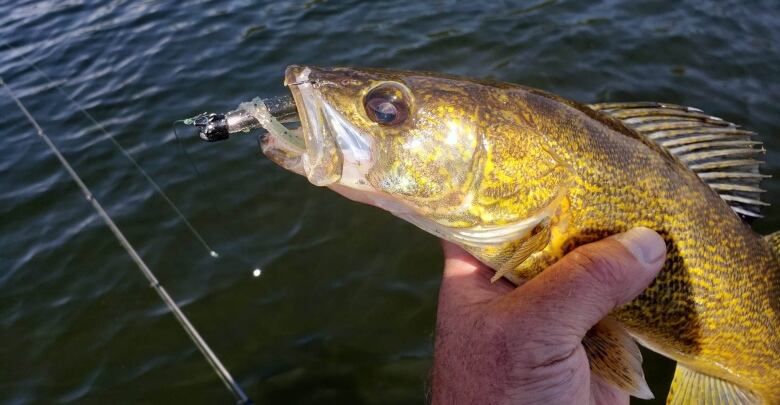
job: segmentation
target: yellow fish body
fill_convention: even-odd
[[[541,91],[515,85],[433,74],[372,69],[293,67],[287,69],[286,80],[298,108],[305,148],[297,147],[272,133],[263,142],[264,153],[282,166],[303,175],[316,185],[327,186],[350,198],[376,205],[438,236],[459,244],[515,284],[536,275],[575,247],[641,225],[658,231],[667,242],[668,257],[660,276],[638,297],[592,329],[584,341],[593,371],[635,396],[649,397],[635,345],[626,333],[647,347],[679,362],[668,401],[672,403],[780,403],[780,272],[777,254],[780,237],[764,238],[754,233],[739,216],[757,216],[759,175],[756,156],[762,152],[748,132],[695,109],[656,103],[639,103],[583,105]]]

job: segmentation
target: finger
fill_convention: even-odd
[[[572,343],[578,343],[589,329],[616,307],[633,299],[649,285],[662,267],[666,253],[665,242],[658,234],[648,228],[635,228],[625,233],[613,236],[600,241],[579,247],[539,275],[509,294],[503,302],[511,316],[522,316],[527,326],[540,325],[535,329],[546,335],[570,339]]]
[[[462,248],[454,243],[442,239],[442,245],[445,261],[444,278],[468,275],[484,270],[489,270],[485,265],[480,262],[474,257]]]
[[[606,381],[596,374],[591,374],[591,404],[602,404],[625,405],[630,405],[630,396],[624,391],[617,387],[613,384]]]
[[[492,284],[490,282],[493,272],[489,267],[482,263],[462,248],[450,242],[442,241],[445,260],[444,272],[440,289],[439,305],[446,305],[452,301],[460,305],[467,305],[488,300],[512,290],[512,286],[503,281]]]

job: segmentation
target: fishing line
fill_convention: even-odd
[[[157,279],[153,273],[92,193],[64,156],[12,90],[0,76],[0,86],[3,86],[16,104],[71,177],[81,190],[85,198],[89,201],[122,246],[157,293],[199,350],[209,363],[231,393],[236,399],[238,404],[251,404],[251,401],[188,319]]]
[[[178,134],[176,127],[176,123],[185,123],[187,120],[178,120],[173,122],[172,127],[173,132],[179,146],[180,153],[182,153],[191,168],[197,177],[202,176],[199,170],[192,159],[189,153]]]
[[[48,75],[24,55],[19,56],[26,64],[34,69],[40,74],[54,87],[61,93],[89,120],[93,123],[95,127],[105,135],[113,144],[132,164],[143,176],[155,190],[166,202],[205,249],[211,257],[216,258],[220,256],[210,245],[201,234],[184,215],[177,206],[168,196],[157,183],[126,150],[87,110]],[[14,52],[16,48],[11,47],[6,41],[2,43],[9,51]]]
[[[193,160],[182,139],[178,134],[176,126],[177,123],[183,123],[189,125],[188,122],[192,119],[176,120],[172,124],[172,129],[175,138],[178,144],[180,153],[184,155],[185,159],[197,178],[203,178],[202,174],[194,160]],[[241,249],[239,249],[239,255],[230,255],[242,262],[245,265],[253,268],[253,276],[258,278],[262,271],[259,266],[250,262],[244,258],[249,256]],[[219,205],[214,203],[213,208],[219,218],[225,218]]]

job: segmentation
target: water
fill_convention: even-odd
[[[282,170],[260,156],[252,135],[213,145],[188,138],[185,142],[203,176],[194,176],[169,129],[172,121],[204,111],[226,111],[253,97],[283,95],[282,72],[287,64],[356,65],[432,70],[522,83],[583,101],[654,100],[693,105],[759,132],[769,151],[765,171],[778,177],[780,145],[777,115],[780,102],[780,4],[773,0],[742,1],[549,1],[523,2],[400,2],[250,1],[151,2],[7,1],[0,5],[0,37],[16,50],[0,49],[0,71],[66,155],[239,382],[258,403],[425,403],[432,350],[434,313],[442,260],[436,238],[370,207],[358,206]],[[3,94],[0,103],[0,395],[2,403],[230,403],[231,397],[10,99]],[[96,116],[170,195],[222,256],[214,260],[125,158],[53,87],[22,62],[22,55],[34,61]],[[673,365],[649,354],[644,364],[657,397],[664,398]],[[753,226],[763,233],[780,228],[778,204]],[[780,181],[766,183],[768,201],[780,202]]]

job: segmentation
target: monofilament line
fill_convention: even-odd
[[[236,399],[239,404],[252,404],[250,400],[218,358],[178,306],[159,282],[153,273],[111,218],[67,160],[37,122],[21,101],[0,76],[0,86],[4,87],[10,96],[63,166],[99,215],[148,281],[152,287],[171,311],[177,320],[226,386]]]
[[[45,78],[49,84],[56,88],[89,120],[93,123],[95,127],[105,135],[113,144],[131,163],[136,168],[155,190],[167,203],[190,231],[208,252],[211,257],[217,258],[219,255],[206,241],[202,235],[195,228],[157,183],[140,165],[114,137],[76,100],[49,76],[30,60],[23,55],[19,55],[21,59]],[[2,44],[8,49],[13,52],[15,49],[5,42]]]

